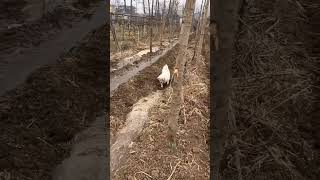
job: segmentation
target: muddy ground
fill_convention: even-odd
[[[74,23],[86,18],[90,18],[91,12],[95,2],[99,0],[93,0],[91,6],[82,6],[78,4],[73,5],[78,8],[71,8],[68,6],[64,6],[60,5],[52,12],[47,14],[40,19],[34,22],[25,22],[26,16],[22,14],[21,10],[25,5],[24,0],[16,0],[12,1],[8,1],[0,5],[0,23],[1,21],[0,30],[0,57],[6,56],[7,54],[14,53],[18,54],[22,53],[24,48],[38,46],[42,42],[54,38],[56,34],[60,32],[66,28],[71,28]],[[8,26],[13,24],[18,24],[22,25],[14,28],[8,29]],[[0,61],[0,63],[6,63],[4,62]]]
[[[66,157],[69,156],[70,146],[72,137],[79,131],[83,129],[98,116],[101,116],[104,110],[105,98],[104,99],[107,83],[107,74],[106,61],[107,53],[106,48],[108,42],[104,39],[107,39],[106,26],[103,26],[89,34],[85,41],[64,56],[61,61],[53,65],[43,67],[37,70],[28,77],[25,83],[1,97],[0,104],[0,141],[2,142],[0,146],[0,173],[2,177],[10,177],[12,179],[20,179],[41,180],[50,179],[52,169]]]
[[[246,1],[241,11],[240,29],[237,35],[236,52],[233,64],[233,90],[234,94],[232,104],[235,121],[230,120],[228,128],[229,134],[225,147],[226,147],[221,168],[223,176],[227,179],[265,180],[274,179],[272,180],[296,179],[317,180],[320,176],[320,156],[319,141],[320,137],[319,130],[320,126],[319,119],[318,95],[319,69],[317,65],[319,61],[319,49],[315,47],[319,42],[319,37],[314,30],[319,23],[319,4],[312,0],[286,1],[260,1]],[[278,2],[289,2],[282,4]]]
[[[209,58],[207,49],[206,58],[202,58],[191,65],[190,61],[187,65],[186,81],[184,87],[185,99],[184,108],[179,119],[178,147],[176,152],[171,151],[166,140],[167,123],[166,118],[168,111],[167,103],[170,96],[170,86],[164,89],[165,94],[161,99],[160,103],[149,111],[150,120],[147,124],[144,130],[130,148],[128,157],[126,161],[119,169],[114,172],[112,179],[166,179],[171,175],[172,179],[209,179],[209,166],[208,137],[209,109],[208,111],[209,101],[208,97],[209,83],[209,67],[208,62]],[[161,89],[159,83],[156,78],[164,64],[168,64],[169,68],[173,68],[177,54],[177,48],[175,48],[153,65],[145,69],[127,83],[120,86],[116,91],[111,99],[111,143],[114,142],[114,134],[123,127],[127,115],[131,110],[132,105],[142,98],[147,96],[151,93]],[[194,44],[188,48],[187,58],[192,59]]]

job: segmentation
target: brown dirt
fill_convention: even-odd
[[[24,19],[24,14],[23,16],[22,10],[26,4],[26,1],[22,0],[3,0],[0,5],[0,29],[2,29],[1,26],[11,23],[22,23]]]
[[[131,64],[128,64],[122,67],[122,68],[111,73],[110,78],[112,78],[112,77],[120,75],[124,73],[140,63],[148,61],[150,61],[152,57],[153,57],[162,53],[163,51],[163,49],[158,50],[160,51],[150,53],[149,51],[147,54],[142,55],[140,59],[136,61]],[[114,64],[110,64],[111,68],[112,68]]]
[[[288,2],[288,7],[274,1],[247,1],[242,10],[241,20],[246,23],[241,23],[236,46],[237,51],[234,57],[233,72],[233,112],[236,118],[235,129],[229,121],[229,135],[226,142],[226,146],[221,169],[225,179],[239,179],[239,172],[242,171],[242,178],[247,180],[256,179],[262,180],[266,179],[303,179],[314,180],[319,178],[320,157],[319,140],[319,110],[316,106],[319,91],[317,86],[319,71],[317,64],[319,56],[313,53],[316,49],[310,39],[317,39],[316,36],[310,37],[310,26],[316,22],[310,18],[310,14],[316,15],[315,11],[319,11],[319,5],[311,0]],[[236,163],[236,158],[240,158],[240,163]],[[241,154],[237,155],[238,148]],[[276,18],[280,17],[279,23]]]
[[[208,138],[209,128],[208,130],[209,120],[209,82],[208,55],[205,59],[201,59],[192,64],[188,63],[187,68],[186,81],[184,87],[184,107],[181,111],[179,122],[180,129],[178,133],[178,144],[176,153],[171,151],[166,140],[167,130],[167,121],[168,109],[167,102],[170,96],[171,91],[170,87],[165,89],[165,94],[161,99],[160,103],[150,110],[150,121],[144,130],[134,143],[129,151],[130,153],[126,163],[114,174],[113,179],[160,179],[167,179],[173,172],[172,179],[209,179],[209,161]],[[122,116],[119,110],[118,116],[124,118],[127,113],[123,111],[124,109],[129,111],[132,109],[125,102],[134,102],[138,100],[130,98],[129,101],[124,97],[137,91],[141,91],[141,95],[137,97],[149,95],[150,91],[146,86],[142,86],[138,83],[134,88],[130,83],[125,85],[127,87],[127,93],[118,98],[118,101],[122,101]],[[151,78],[155,79],[155,75],[150,77],[150,74],[156,74],[153,72],[160,72],[163,63],[159,63],[162,64],[156,69],[150,69],[151,72],[147,74],[143,73],[139,76],[144,77],[143,82],[148,82],[153,81]],[[188,58],[192,58],[193,53],[190,47],[188,53]],[[155,80],[155,90],[159,89],[159,83]],[[111,101],[111,107],[115,104]],[[186,117],[186,124],[183,123]]]
[[[156,72],[161,72],[162,67],[166,64],[172,69],[174,65],[176,54],[177,56],[176,50],[179,46],[176,46],[167,53],[167,55],[159,59],[157,62],[141,71],[138,75],[129,80],[127,83],[120,85],[111,98],[110,117],[111,142],[113,142],[113,135],[123,126],[125,122],[126,116],[131,110],[132,105],[136,102],[141,98],[156,90],[160,89],[160,85],[158,80],[156,78],[159,74]]]
[[[18,3],[13,3],[11,2],[9,7],[4,7],[0,6],[0,22],[4,21],[3,22],[0,28],[0,57],[14,52],[21,53],[22,49],[29,47],[38,46],[42,42],[54,38],[57,33],[66,28],[71,28],[73,23],[81,20],[87,17],[89,12],[93,7],[81,8],[81,11],[71,9],[66,6],[59,6],[51,13],[49,13],[38,21],[30,23],[24,23],[24,15],[20,14],[20,10],[24,5],[23,0],[16,0]],[[7,25],[14,23],[22,24],[24,25],[17,28],[7,29]],[[18,15],[12,15],[12,13],[16,14]],[[7,19],[6,17],[12,17]],[[12,19],[13,16],[16,19]]]
[[[148,113],[150,109],[159,103],[159,99],[163,96],[163,92],[160,90],[152,93],[145,97],[141,98],[138,102],[133,105],[132,109],[127,116],[126,121],[125,127],[118,131],[117,134],[116,141],[112,145],[110,151],[110,172],[112,173],[119,168],[126,159],[129,153],[129,148],[131,144],[142,131],[149,120],[149,115]]]
[[[40,180],[51,179],[50,174],[52,169],[68,155],[70,148],[70,140],[77,132],[84,128],[101,113],[102,113],[105,101],[102,97],[105,95],[107,70],[105,69],[107,52],[105,50],[107,41],[102,40],[107,38],[106,27],[104,26],[90,34],[89,33],[88,42],[85,42],[64,57],[63,61],[51,66],[40,68],[30,75],[24,84],[1,97],[0,104],[0,136],[1,140],[0,151],[0,174],[7,174],[11,175],[11,179],[25,179]]]
[[[148,46],[145,44],[141,43],[139,44],[135,44],[135,46],[130,47],[129,50],[122,50],[122,53],[118,52],[112,53],[111,51],[111,55],[112,59],[110,59],[110,65],[111,69],[114,68],[116,68],[118,63],[125,58],[128,57],[132,56],[142,50],[148,49]],[[153,48],[154,46],[160,47],[160,49],[159,51],[145,54],[142,57],[139,61],[134,62],[134,64],[137,64],[145,60],[150,58],[148,57],[151,57],[161,53],[163,48],[168,47],[163,44],[163,45],[161,48],[160,46],[160,42],[153,42]],[[164,42],[162,43],[166,43],[168,42]],[[168,44],[165,45],[169,45],[169,42]],[[126,69],[128,68],[123,68]],[[112,52],[112,49],[111,50]]]

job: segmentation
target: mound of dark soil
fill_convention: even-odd
[[[37,46],[42,42],[55,37],[55,35],[59,32],[64,28],[71,28],[72,23],[79,21],[87,16],[88,10],[90,10],[90,7],[81,11],[71,9],[66,6],[59,6],[51,13],[49,13],[39,20],[35,22],[29,23],[24,23],[23,15],[21,15],[20,19],[11,22],[7,19],[8,23],[3,22],[1,26],[6,26],[4,27],[0,27],[0,57],[4,55],[9,54],[16,51],[17,52],[22,48]],[[21,24],[23,25],[16,28],[7,29],[6,24],[13,24],[15,23]],[[21,14],[19,10],[14,11],[17,15]],[[12,13],[13,10],[10,10],[10,13]],[[12,16],[17,18],[17,16]],[[7,16],[11,16],[10,14]]]
[[[4,23],[5,22],[11,22],[16,23],[23,22],[24,18],[22,11],[26,4],[26,1],[24,0],[2,0],[0,4],[0,22]],[[1,24],[0,26],[2,26]]]
[[[93,121],[98,114],[103,112],[105,101],[104,97],[106,93],[107,77],[106,59],[107,55],[106,46],[107,40],[106,25],[89,35],[88,40],[64,57],[63,61],[51,66],[44,67],[31,74],[22,86],[9,92],[1,98],[0,105],[0,136],[1,140],[0,153],[0,169],[10,174],[13,179],[27,179],[40,180],[51,179],[50,174],[52,169],[64,158],[68,155],[70,149],[69,142],[76,133],[87,126],[89,122]]]

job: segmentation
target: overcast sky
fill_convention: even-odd
[[[132,0],[133,2],[133,6],[138,6],[138,13],[143,13],[143,0]],[[111,4],[114,5],[122,5],[124,4],[124,0],[111,0]],[[179,0],[179,11],[180,9],[179,15],[181,12],[183,6],[184,8],[185,2],[186,0]],[[196,0],[196,8],[197,10],[200,9],[202,1],[203,0]],[[159,0],[160,4],[160,5],[163,4],[164,1],[166,1],[166,7],[167,9],[170,1],[170,0]],[[126,0],[126,4],[130,6],[131,0]],[[146,6],[148,1],[148,0],[145,0]],[[146,8],[146,12],[148,12],[148,8]],[[151,4],[152,2],[152,0],[149,0],[150,2]],[[154,0],[154,4],[155,2],[155,0]],[[161,6],[159,7],[162,8]]]

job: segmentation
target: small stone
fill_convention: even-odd
[[[159,170],[155,169],[156,170],[152,170],[151,175],[152,177],[157,178],[159,177],[159,172],[160,174]]]
[[[154,140],[151,135],[149,135],[149,139],[152,143]]]
[[[128,153],[133,154],[137,151],[133,151],[133,150]]]
[[[249,12],[252,13],[258,13],[260,11],[258,10],[260,9],[256,8],[253,7],[249,9]]]
[[[127,177],[127,180],[134,180],[134,177],[130,175]]]
[[[133,148],[134,142],[132,142],[129,144],[129,148]]]
[[[155,146],[151,144],[152,145],[147,146],[151,149],[154,149],[155,147]]]
[[[195,147],[191,150],[195,153],[199,153],[201,150],[199,149],[201,148]]]

